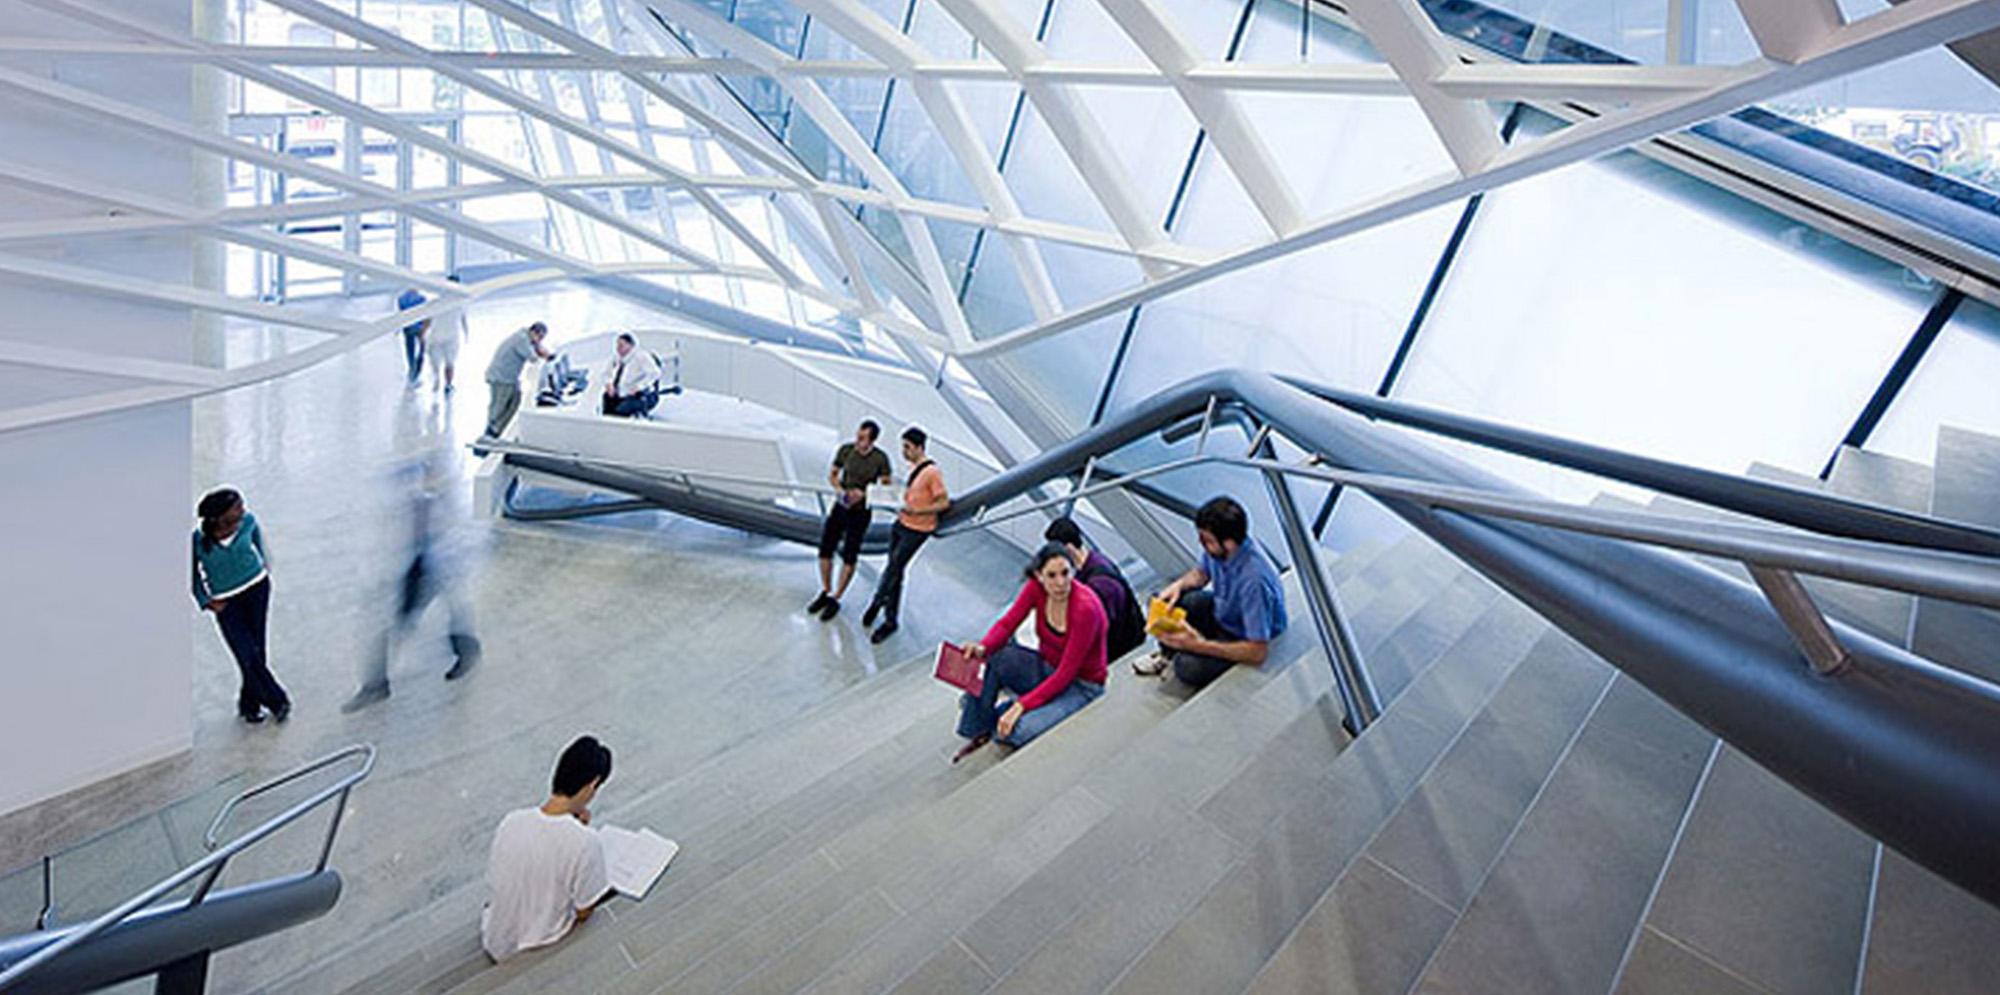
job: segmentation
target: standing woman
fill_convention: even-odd
[[[223,487],[204,496],[197,507],[201,521],[193,536],[192,592],[197,603],[212,613],[242,675],[238,701],[239,716],[248,723],[262,722],[265,707],[280,723],[288,717],[291,706],[288,696],[268,668],[266,656],[268,610],[270,593],[266,554],[261,531],[255,517],[247,512],[239,492]]]
[[[963,759],[994,737],[1011,746],[1023,746],[1102,695],[1107,673],[1107,617],[1101,602],[1088,585],[1074,582],[1072,562],[1062,544],[1048,543],[1036,553],[1027,570],[1025,582],[1010,608],[980,641],[964,648],[969,657],[987,659],[981,695],[962,695],[958,734],[968,740],[953,759]],[[1038,650],[1020,646],[1010,638],[1031,611],[1035,615]],[[1003,710],[998,702],[1002,690],[1012,691],[1017,697]]]

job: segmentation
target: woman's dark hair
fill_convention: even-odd
[[[227,487],[214,490],[205,495],[198,504],[197,513],[201,520],[201,532],[204,552],[212,548],[219,537],[215,533],[217,520],[243,502],[239,491]]]
[[[1048,542],[1038,549],[1031,559],[1024,573],[1026,579],[1032,580],[1037,578],[1040,570],[1051,560],[1060,559],[1067,563],[1069,562],[1068,552],[1062,544],[1057,542]]]
[[[1235,541],[1240,544],[1248,538],[1248,521],[1246,513],[1241,505],[1228,496],[1219,496],[1208,501],[1198,509],[1195,519],[1196,529],[1208,532],[1221,542]]]
[[[609,778],[612,768],[612,753],[594,737],[586,735],[571,743],[560,756],[552,781],[552,793],[569,798],[579,793],[594,780],[601,782]]]
[[[1081,548],[1086,546],[1084,534],[1075,521],[1066,515],[1053,520],[1044,531],[1044,540],[1051,542]]]

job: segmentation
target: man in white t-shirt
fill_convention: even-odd
[[[488,881],[491,897],[481,918],[482,947],[494,961],[503,962],[522,951],[555,943],[589,918],[596,905],[610,895],[603,847],[590,822],[589,804],[611,771],[611,752],[594,738],[586,735],[573,742],[559,757],[549,799],[538,807],[517,810],[504,817],[496,831],[489,858]]]

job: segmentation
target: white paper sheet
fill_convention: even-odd
[[[648,829],[631,830],[608,826],[598,830],[605,854],[607,876],[614,891],[636,900],[642,899],[663,873],[678,851],[678,844],[660,836]]]

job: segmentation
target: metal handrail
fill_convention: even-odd
[[[1263,459],[1204,454],[1169,461],[1080,488],[1060,498],[1039,501],[938,529],[939,538],[971,531],[1157,476],[1203,465],[1223,465],[1309,478],[1444,509],[1486,515],[1735,560],[1740,562],[2000,609],[2000,563],[1982,556],[1909,547],[1896,544],[1795,533],[1762,526],[1719,522],[1697,522],[1657,513],[1584,508],[1542,499],[1518,497],[1388,475],[1363,473]]]
[[[223,807],[205,839],[210,853],[48,946],[0,971],[0,991],[7,989],[61,955],[90,941],[188,882],[207,875],[183,907],[190,908],[201,903],[230,859],[333,799],[340,798],[320,852],[315,872],[324,871],[350,790],[372,772],[376,757],[375,747],[366,743],[349,746],[238,794]],[[359,768],[218,848],[213,836],[241,801],[358,755],[362,760]]]

